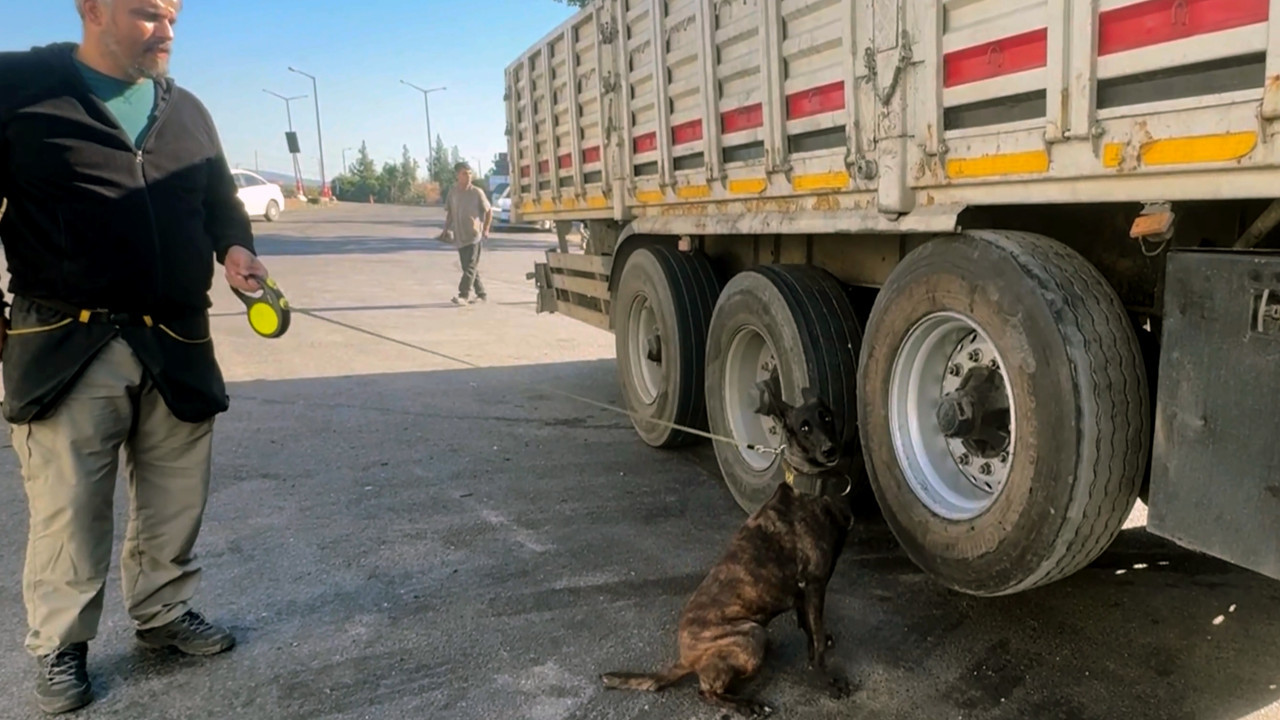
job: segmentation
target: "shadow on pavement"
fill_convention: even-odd
[[[656,668],[673,658],[676,615],[743,517],[714,473],[703,469],[709,451],[659,452],[642,445],[624,418],[529,386],[549,385],[617,404],[612,360],[505,368],[237,383],[231,412],[219,420],[214,489],[199,550],[206,571],[199,601],[213,618],[233,625],[241,645],[229,654],[200,662],[144,652],[133,647],[113,570],[102,631],[89,656],[101,697],[82,717],[143,720],[189,716],[192,707],[209,717],[703,719],[719,717],[699,704],[689,683],[655,696],[602,692],[596,676],[604,670]],[[1060,584],[1009,598],[977,599],[952,593],[925,579],[903,555],[882,523],[859,524],[828,598],[828,623],[837,640],[832,660],[848,670],[858,689],[848,700],[832,701],[810,689],[803,680],[804,644],[791,613],[771,625],[774,653],[762,676],[749,687],[789,718],[1238,720],[1280,699],[1280,583],[1173,547],[1139,530],[1128,530],[1094,566]],[[20,650],[25,619],[18,587],[26,516],[14,460],[6,454],[11,481],[0,485],[0,627],[0,716],[28,718],[31,663]]]

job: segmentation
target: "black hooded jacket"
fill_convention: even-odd
[[[227,409],[227,397],[211,342],[182,342],[208,338],[208,317],[215,259],[221,264],[232,245],[254,251],[251,223],[237,193],[210,114],[194,96],[168,79],[157,81],[156,121],[138,149],[102,102],[93,95],[74,63],[75,44],[56,44],[24,52],[0,54],[0,196],[9,200],[0,227],[14,300],[11,323],[15,330],[56,324],[77,309],[104,310],[132,317],[147,315],[168,329],[129,322],[76,322],[55,331],[9,336],[4,349],[5,417],[11,422],[26,422],[48,414],[99,350],[119,334],[130,343],[176,416],[192,423]]]

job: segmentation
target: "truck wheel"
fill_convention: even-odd
[[[632,422],[641,438],[651,446],[661,448],[679,447],[698,436],[673,428],[671,424],[705,430],[704,364],[707,329],[721,284],[705,256],[700,253],[683,254],[663,245],[649,245],[631,253],[624,265],[612,306],[619,382],[628,409],[633,413]]]
[[[1111,543],[1135,503],[1150,443],[1147,380],[1137,339],[1119,298],[1095,268],[1068,247],[1044,237],[1025,233],[980,231],[935,240],[912,252],[892,273],[875,303],[862,352],[858,418],[872,485],[886,520],[912,560],[935,579],[956,590],[977,595],[1013,594],[1061,579],[1085,567]]]
[[[754,384],[777,371],[785,401],[798,404],[803,388],[811,388],[830,404],[844,435],[844,447],[856,449],[856,366],[862,332],[843,287],[827,272],[807,266],[764,266],[735,275],[725,287],[711,321],[707,350],[706,394],[711,432],[743,444],[715,443],[715,454],[729,490],[742,508],[752,513],[770,497],[784,477],[778,457],[746,449],[747,443],[776,448],[782,442],[773,421],[757,414],[758,393]]]

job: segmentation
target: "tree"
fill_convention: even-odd
[[[580,8],[588,7],[594,0],[557,0],[557,1],[570,6]]]
[[[431,167],[429,169],[429,179],[441,185],[442,189],[446,183],[452,183],[454,176],[449,151],[438,134],[435,141],[435,147],[432,153]]]
[[[384,201],[384,190],[379,172],[367,149],[367,143],[362,143],[359,154],[354,162],[337,179],[340,200],[355,202],[368,202],[371,196],[375,201]]]
[[[378,200],[392,204],[404,204],[410,201],[413,195],[418,173],[419,165],[413,158],[407,146],[404,145],[401,163],[384,163],[380,176],[382,195]]]

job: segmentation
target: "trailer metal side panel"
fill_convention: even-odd
[[[523,54],[509,69],[512,126],[511,153],[518,166],[517,206],[529,219],[664,218],[663,228],[696,223],[701,233],[728,232],[743,214],[804,215],[805,227],[829,223],[833,232],[888,232],[924,207],[1273,197],[1280,180],[1280,156],[1273,141],[1280,112],[1280,17],[1280,0],[692,0],[598,0]]]

